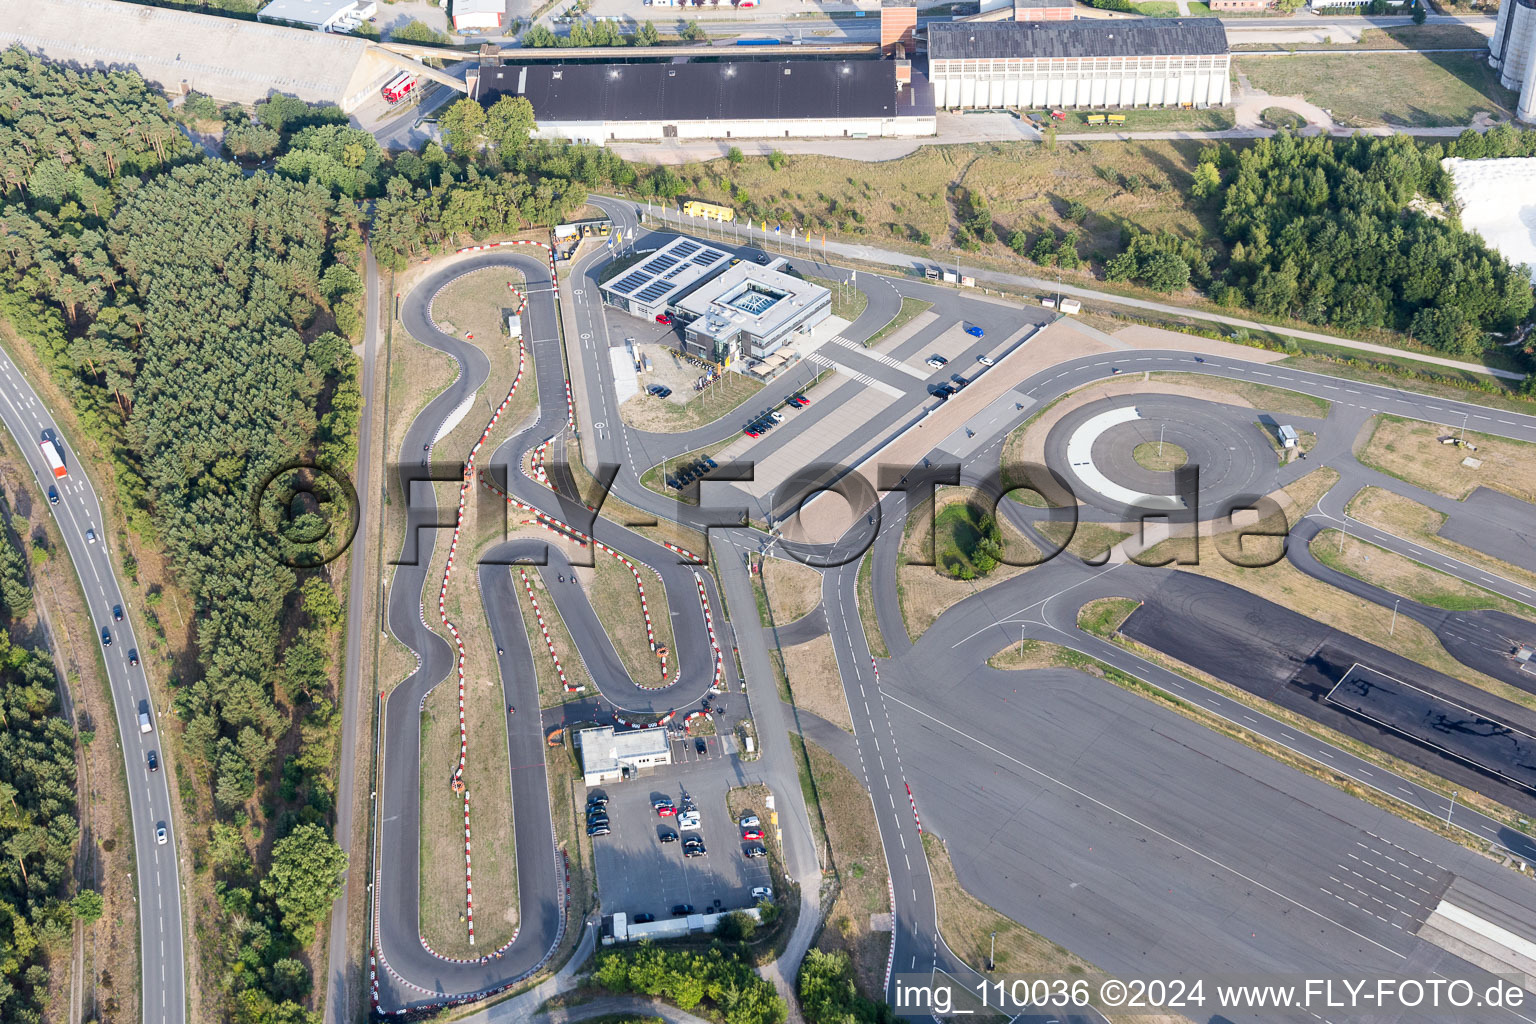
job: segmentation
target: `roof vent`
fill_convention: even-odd
[[[788,76],[789,75],[791,74],[791,69],[787,67],[784,70],[784,75]]]
[[[675,77],[675,69],[668,69],[668,77]]]
[[[563,72],[559,70],[552,71],[552,79],[559,80],[563,78]]]

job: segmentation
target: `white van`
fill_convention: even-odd
[[[153,731],[150,715],[147,711],[140,711],[138,715],[139,723],[141,734],[146,734]]]

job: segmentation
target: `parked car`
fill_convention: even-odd
[[[165,845],[168,840],[168,833],[165,824],[161,824],[156,827],[155,833],[157,845]]]
[[[139,657],[136,649],[130,649],[128,653],[130,666],[139,666]]]
[[[672,319],[668,314],[663,313],[655,315],[655,322],[662,325],[669,325],[672,323]]]
[[[48,499],[50,504],[55,505],[59,504],[60,498],[59,493],[56,487],[50,486],[48,490]]]
[[[611,834],[611,829],[608,825],[604,824],[603,825],[589,826],[586,834],[590,837],[602,836]]]
[[[101,634],[101,642],[104,647],[110,647],[112,643],[112,637],[109,628],[103,627]]]
[[[984,366],[990,367],[995,365],[993,360],[987,356],[982,355],[977,357],[977,361]]]
[[[677,842],[679,838],[678,832],[671,830],[664,830],[659,835],[659,841],[664,844]]]
[[[759,818],[753,814],[744,814],[739,821],[739,825],[743,828],[758,826],[760,822]]]
[[[707,849],[701,844],[690,846],[685,846],[684,851],[685,858],[691,858],[705,856],[707,855]]]
[[[605,807],[608,803],[608,798],[604,795],[590,795],[588,799],[588,804],[592,806],[601,806]]]
[[[633,923],[650,923],[655,921],[655,915],[648,913],[640,913],[634,915],[631,919]]]
[[[673,806],[673,801],[669,798],[662,797],[653,801],[653,808],[659,811],[663,807],[668,807]]]
[[[708,750],[706,740],[701,737],[695,738],[695,744],[696,752],[700,754],[706,754]]]
[[[677,814],[677,810],[674,806],[668,805],[656,807],[658,815],[662,817],[675,817]]]
[[[766,849],[761,845],[754,845],[747,847],[744,851],[744,855],[750,859],[758,859],[766,856]]]
[[[124,617],[122,607],[121,605],[114,605],[112,612],[115,621],[122,621]]]
[[[766,264],[769,258],[766,254],[760,253],[755,257],[755,261],[760,264]]]
[[[673,906],[671,910],[671,916],[676,917],[691,915],[694,911],[693,905],[685,903]]]
[[[152,750],[147,752],[147,762],[149,770],[152,772],[158,771],[158,758],[156,752]]]
[[[982,338],[984,335],[984,331],[981,327],[974,325],[966,325],[964,328],[965,333],[976,338]]]
[[[752,889],[751,894],[753,899],[760,902],[765,901],[771,901],[773,894],[771,887],[765,886],[759,886]]]
[[[764,835],[760,828],[749,828],[743,832],[743,840],[762,840]]]
[[[937,355],[932,355],[925,362],[930,368],[937,369],[941,368],[948,361]]]

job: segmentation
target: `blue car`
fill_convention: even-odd
[[[967,325],[964,329],[966,334],[979,339],[985,335],[983,329],[975,325]]]

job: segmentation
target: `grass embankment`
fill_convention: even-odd
[[[822,577],[819,571],[798,561],[769,558],[763,561],[763,576],[767,597],[771,601],[774,619],[780,627],[804,616],[820,604],[822,597]]]
[[[783,648],[785,673],[796,705],[852,733],[852,724],[831,637],[822,636],[813,640]]]
[[[1113,547],[1132,534],[1101,523],[1079,521],[1075,525],[1069,522],[1046,521],[1034,524],[1039,533],[1058,547],[1065,543],[1064,550],[1088,561],[1097,562]],[[1024,494],[1031,494],[1034,492],[1020,492]]]
[[[868,297],[864,292],[850,283],[815,277],[807,277],[806,280],[826,288],[832,293],[831,314],[853,323],[868,307]]]
[[[1330,112],[1336,123],[1360,127],[1384,124],[1407,127],[1436,127],[1468,125],[1477,113],[1511,116],[1517,96],[1499,85],[1498,72],[1489,68],[1485,57],[1475,53],[1453,54],[1354,54],[1240,58],[1232,63],[1255,87],[1275,95],[1299,95]],[[1393,82],[1393,89],[1382,90],[1382,82]]]
[[[567,679],[573,685],[586,687],[584,692],[567,693],[553,665],[519,569],[511,568],[512,584],[517,593],[528,643],[531,650],[538,687],[541,708],[555,707],[567,702],[587,698],[597,691],[553,599],[543,585],[540,575],[532,569],[525,570],[533,585],[535,597]]]
[[[932,306],[932,302],[903,296],[900,308],[890,321],[865,340],[866,347],[873,347],[888,336],[893,334],[906,326],[909,322]]]
[[[1386,415],[1377,416],[1370,438],[1356,452],[1359,461],[1423,489],[1462,501],[1479,486],[1500,490],[1524,501],[1536,503],[1536,444],[1462,429],[1461,424],[1446,425]],[[1475,452],[1458,445],[1441,443],[1440,438],[1461,438],[1477,448]],[[1464,464],[1469,458],[1480,463],[1475,468]]]
[[[983,535],[982,503],[986,500],[975,489],[966,487],[939,487],[933,500],[925,500],[907,518],[897,568],[898,597],[909,638],[916,640],[942,613],[967,596],[1026,571],[1029,566],[1011,565],[999,561],[983,572],[986,560],[978,561]],[[996,533],[1002,542],[995,547],[1012,562],[1038,562],[1041,556],[1039,549],[1012,524],[997,518]]]
[[[816,785],[815,789],[833,855],[829,866],[836,883],[836,896],[828,910],[816,947],[827,952],[842,950],[850,956],[858,989],[869,998],[880,998],[891,940],[889,932],[871,929],[871,916],[891,912],[887,869],[879,831],[869,795],[860,780],[827,751],[812,742],[804,744]],[[818,809],[811,807],[813,818]]]
[[[889,658],[889,652],[878,624],[874,603],[872,580],[872,561],[874,556],[872,551],[865,554],[861,561],[857,576],[856,591],[861,624],[872,655],[878,658]]]
[[[1320,532],[1310,544],[1311,553],[1325,565],[1419,603],[1454,611],[1492,609],[1527,617],[1536,617],[1536,610],[1403,556],[1331,529]]]
[[[1536,571],[1513,565],[1456,542],[1441,537],[1438,532],[1448,519],[1446,515],[1419,502],[1380,488],[1369,486],[1361,489],[1346,505],[1347,514],[1402,538],[1415,542],[1491,574],[1501,576],[1524,585],[1536,587]]]

